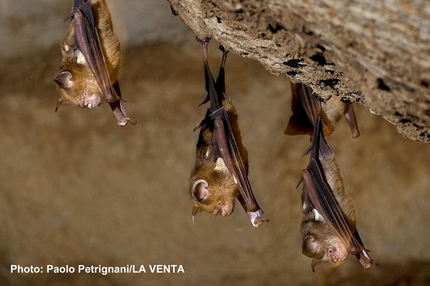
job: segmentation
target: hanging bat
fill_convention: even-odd
[[[302,240],[302,251],[304,255],[313,258],[311,266],[313,271],[318,263],[330,262],[334,265],[339,264],[345,260],[349,253],[355,255],[365,269],[371,268],[373,264],[377,264],[370,257],[356,229],[356,214],[353,200],[345,191],[334,151],[324,138],[322,120],[320,111],[321,103],[308,92],[302,102],[310,121],[315,122],[311,146],[306,153],[310,153],[310,162],[306,169],[300,182],[304,184],[302,197],[303,216],[301,226]]]
[[[237,121],[237,114],[229,96],[225,92],[224,67],[228,51],[223,50],[223,57],[218,77],[215,83],[208,65],[208,41],[201,41],[203,50],[206,88],[208,94],[202,104],[210,101],[210,106],[203,121],[196,126],[195,130],[200,129],[199,137],[196,150],[196,163],[190,177],[190,197],[193,207],[193,221],[197,212],[204,211],[217,215],[228,216],[233,212],[236,197],[247,213],[254,227],[258,227],[266,220],[263,216],[263,211],[259,206],[254,196],[248,177],[248,154],[243,144]]]
[[[340,97],[332,96],[326,103],[322,104],[321,116],[322,116],[324,135],[327,137],[334,131],[336,123],[345,115],[351,131],[353,139],[360,135],[352,103],[344,102]],[[288,135],[307,134],[312,135],[313,131],[313,123],[309,121],[301,100],[303,94],[308,93],[312,94],[313,93],[311,88],[301,83],[291,83],[292,91],[292,106],[293,114],[290,119],[287,127],[284,133]]]
[[[75,106],[86,107],[91,109],[99,106],[104,99],[109,103],[119,125],[123,126],[130,122],[136,124],[127,115],[122,104],[121,93],[117,77],[121,60],[120,44],[113,32],[111,19],[107,4],[104,0],[74,0],[74,9],[68,19],[71,19],[61,47],[62,55],[62,61],[56,76],[54,80],[58,91],[61,96],[57,103],[56,112],[61,103],[65,102]]]

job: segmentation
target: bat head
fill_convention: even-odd
[[[205,211],[214,215],[229,216],[233,212],[236,198],[238,194],[238,190],[236,184],[225,184],[225,181],[220,181],[210,177],[205,179],[198,179],[193,182],[190,189],[190,196],[193,207],[193,216],[200,211]]]
[[[97,107],[102,102],[103,94],[101,89],[82,52],[73,47],[74,43],[67,43],[67,39],[71,37],[67,35],[62,45],[62,52],[63,58],[57,74],[54,79],[58,93],[60,94],[60,98],[57,104],[57,109],[62,102],[75,106],[93,108]]]
[[[91,72],[87,72],[84,68],[76,69],[72,71],[67,70],[59,72],[56,76],[54,80],[57,90],[60,94],[60,98],[57,104],[57,110],[59,105],[64,102],[74,106],[93,108],[98,107],[102,101],[102,92],[96,80]]]
[[[305,256],[313,258],[312,263],[312,270],[314,271],[315,266],[320,263],[329,262],[334,266],[340,265],[348,256],[348,251],[344,244],[339,237],[335,235],[331,229],[323,222],[314,222],[307,222],[313,225],[307,229],[312,229],[312,232],[306,233],[302,242],[302,252]]]

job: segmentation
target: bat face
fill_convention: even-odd
[[[66,69],[60,72],[55,78],[56,87],[61,97],[58,102],[58,105],[65,103],[75,106],[93,108],[97,107],[102,103],[103,94],[93,74],[87,65],[83,64],[73,63],[76,57],[72,57],[71,60],[72,69]]]
[[[203,211],[211,213],[215,216],[219,215],[222,216],[228,216],[233,212],[236,198],[238,194],[238,189],[230,175],[223,170],[220,170],[217,167],[213,168],[202,169],[194,176],[201,179],[194,180],[194,178],[190,180],[190,183],[194,183],[190,187],[190,195],[193,207],[193,216],[199,211]],[[219,161],[223,159],[219,158],[217,161],[217,165],[225,163]]]
[[[348,251],[346,247],[339,237],[335,234],[322,217],[314,208],[302,221],[301,230],[303,239],[302,244],[302,253],[306,256],[312,258],[312,270],[314,271],[315,266],[321,263],[328,262],[335,266],[336,266],[343,262],[348,257]]]

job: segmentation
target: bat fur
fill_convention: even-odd
[[[74,0],[74,9],[69,18],[70,22],[65,36],[61,45],[62,59],[59,69],[55,78],[56,88],[60,95],[56,111],[62,102],[75,106],[91,108],[98,107],[104,99],[109,103],[119,125],[123,126],[130,122],[134,123],[126,114],[122,102],[118,79],[118,75],[121,59],[120,43],[114,34],[109,10],[105,0]]]
[[[249,216],[253,226],[258,227],[266,220],[262,215],[262,211],[254,198],[250,184],[247,177],[248,173],[248,157],[246,149],[243,145],[236,111],[229,96],[225,93],[224,74],[224,68],[227,52],[223,50],[223,57],[217,82],[214,82],[207,61],[207,41],[201,41],[204,55],[205,68],[206,88],[208,95],[202,104],[210,101],[211,105],[206,114],[205,118],[195,129],[200,129],[199,138],[196,148],[196,163],[190,177],[190,196],[193,207],[193,219],[197,212],[202,211],[208,212],[214,215],[228,216],[233,212],[236,198],[238,199]]]
[[[321,104],[318,99],[314,98],[308,92],[308,99],[304,99],[306,112],[309,116],[310,121],[315,122],[312,143],[307,152],[311,154],[310,163],[304,172],[302,180],[304,184],[302,196],[303,214],[301,230],[303,240],[302,247],[303,254],[312,258],[312,270],[314,271],[316,264],[327,262],[337,265],[343,262],[349,254],[355,255],[365,269],[369,269],[376,263],[369,256],[356,229],[356,213],[354,203],[352,199],[345,190],[333,149],[326,141],[324,137],[321,112],[320,113]]]
[[[321,115],[323,123],[324,136],[327,137],[333,132],[338,121],[344,116],[345,116],[351,130],[352,137],[357,138],[360,134],[354,111],[352,104],[344,101],[339,96],[333,96],[322,104]],[[287,127],[284,133],[288,135],[308,134],[312,136],[313,130],[313,123],[310,122],[304,109],[300,94],[307,93],[313,93],[311,88],[301,83],[291,83],[292,93],[292,106],[293,114],[290,119]]]

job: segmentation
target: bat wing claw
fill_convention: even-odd
[[[269,220],[263,217],[263,211],[260,209],[254,212],[248,212],[248,215],[250,219],[252,224],[255,227],[259,227],[264,221],[269,222]]]

